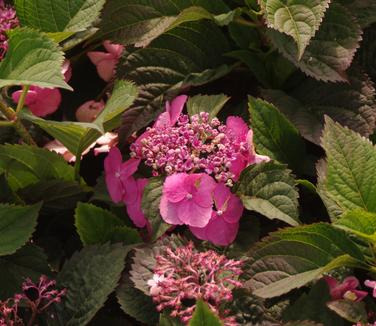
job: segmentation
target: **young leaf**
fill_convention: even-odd
[[[7,144],[5,145],[0,145],[0,171],[6,171],[10,187],[14,191],[32,184],[42,181],[57,179],[68,181],[74,181],[74,169],[60,156],[55,153],[51,152],[46,149],[25,145],[13,145]]]
[[[358,134],[340,125],[329,118],[327,118],[322,140],[322,145],[326,152],[327,158],[327,164],[326,175],[320,174],[319,183],[319,194],[322,188],[324,191],[324,195],[328,196],[330,200],[334,201],[343,211],[360,208],[372,212],[376,212],[376,187],[374,186],[376,181],[376,176],[373,172],[376,168],[376,150],[370,141],[362,137]]]
[[[268,35],[272,41],[283,55],[309,76],[319,80],[336,82],[337,81],[346,81],[347,79],[345,72],[350,65],[358,47],[361,39],[362,30],[359,25],[353,18],[346,8],[337,3],[333,3],[327,11],[324,20],[314,38],[312,38],[300,61],[297,60],[299,52],[297,47],[293,40],[286,35],[273,30],[268,30]]]
[[[257,151],[281,162],[289,164],[289,167],[297,171],[301,171],[302,167],[302,160],[305,154],[305,145],[296,128],[271,104],[260,99],[249,97],[249,102],[248,102],[251,119],[251,126],[254,133],[254,141],[256,145]]]
[[[75,225],[80,238],[84,245],[102,244],[108,241],[116,234],[120,241],[125,241],[129,244],[140,242],[141,240],[136,230],[129,228],[124,225],[124,222],[107,210],[85,203],[79,203],[75,211]]]
[[[12,255],[4,256],[0,257],[0,268],[1,272],[0,285],[0,300],[4,300],[12,296],[20,291],[22,283],[24,282],[26,278],[31,278],[35,283],[41,275],[49,275],[51,272],[47,262],[47,258],[42,249],[34,245],[27,244]]]
[[[76,252],[68,262],[66,262],[58,276],[57,283],[59,287],[69,289],[61,307],[64,325],[86,325],[103,305],[107,299],[108,295],[114,290],[118,282],[125,263],[125,257],[130,249],[120,244],[116,244],[112,245],[108,244],[101,245],[87,246],[79,252]]]
[[[144,190],[142,201],[142,209],[150,224],[152,232],[152,240],[155,240],[162,236],[171,226],[163,221],[161,216],[159,207],[160,201],[162,195],[162,191],[164,180],[164,178],[160,177],[154,177],[149,179],[149,181]]]
[[[19,85],[31,85],[43,87],[58,87],[73,90],[64,80],[61,68],[64,58],[63,53],[53,41],[46,35],[35,30],[27,28],[18,28],[8,33],[11,35],[8,42],[9,47],[5,57],[0,64],[0,87]]]
[[[189,326],[222,326],[223,324],[215,313],[213,313],[209,307],[204,301],[200,300],[198,300],[196,304],[196,307],[192,318],[189,323]]]
[[[273,28],[292,37],[296,43],[297,49],[297,58],[299,61],[311,39],[319,28],[326,10],[329,6],[330,0],[305,0],[301,1],[297,0],[288,1],[278,0],[264,0],[265,4],[265,14],[268,27]]]
[[[41,204],[37,204],[32,206],[19,206],[0,204],[0,256],[4,255],[8,255],[13,253],[24,245],[29,239],[34,231],[37,224],[37,220]]]
[[[97,38],[110,39],[118,43],[125,44],[136,44],[144,47],[154,39],[168,30],[185,22],[194,21],[202,19],[213,19],[212,14],[219,14],[227,12],[229,9],[222,0],[218,0],[214,2],[207,0],[201,0],[195,1],[191,0],[159,3],[161,2],[157,0],[146,1],[136,0],[112,0],[107,2],[103,12],[100,28]]]
[[[255,247],[250,253],[252,255],[251,260],[249,273],[251,277],[247,284],[254,292],[257,295],[264,298],[269,298],[281,295],[306,284],[318,278],[324,273],[336,268],[344,266],[354,266],[361,267],[364,262],[364,258],[360,250],[349,238],[343,231],[335,228],[329,224],[320,223],[310,225],[284,229],[272,233]]]
[[[18,17],[22,26],[26,26],[38,29],[44,32],[54,32],[52,33],[61,32],[60,37],[65,34],[71,35],[75,32],[83,31],[87,28],[91,26],[94,21],[99,17],[100,12],[106,0],[15,0],[15,5]]]
[[[289,170],[284,165],[273,162],[268,162],[249,166],[242,172],[239,180],[236,186],[236,192],[242,201],[246,209],[255,211],[271,219],[277,219],[291,225],[299,225],[298,210],[298,193],[295,185],[295,181]]]
[[[228,101],[230,98],[224,94],[212,95],[201,95],[201,94],[189,98],[187,102],[187,111],[190,116],[197,114],[201,112],[209,112],[209,119],[214,119],[220,111]]]

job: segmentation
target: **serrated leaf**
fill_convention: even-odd
[[[45,32],[57,32],[72,33],[82,31],[91,26],[93,22],[97,19],[104,5],[105,0],[15,0],[15,5],[18,17],[22,26],[26,26],[35,28]]]
[[[336,300],[327,302],[327,307],[346,320],[355,323],[361,322],[363,323],[367,323],[367,313],[364,302],[356,302],[348,300]]]
[[[298,55],[297,59],[299,60],[302,56],[311,39],[319,28],[326,10],[329,6],[330,0],[305,0],[301,1],[297,0],[288,1],[284,0],[265,0],[265,15],[268,26],[288,35],[292,37],[296,42]]]
[[[157,0],[146,1],[144,0],[111,0],[107,2],[103,12],[100,28],[97,38],[110,39],[118,43],[125,44],[137,44],[137,46],[145,46],[153,40],[165,32],[185,22],[194,21],[202,19],[214,19],[213,14],[219,14],[227,12],[229,9],[222,0],[213,2],[209,0],[201,0],[195,1],[191,0],[185,1],[164,2],[163,4]]]
[[[0,300],[4,300],[12,296],[16,293],[19,293],[22,284],[26,278],[31,278],[35,283],[41,275],[50,275],[50,269],[47,262],[47,258],[42,249],[36,246],[28,244],[20,249],[15,254],[0,257],[0,268],[1,272],[0,285]]]
[[[210,120],[217,116],[217,115],[227,102],[231,98],[224,94],[212,95],[202,95],[200,94],[189,98],[186,105],[188,113],[191,116],[197,114],[201,112],[208,112]]]
[[[322,140],[322,145],[326,152],[327,158],[327,164],[326,175],[319,177],[319,185],[320,189],[324,189],[324,195],[334,202],[344,211],[360,208],[372,212],[376,212],[376,187],[374,186],[376,181],[376,176],[373,172],[376,167],[376,150],[372,143],[367,139],[363,138],[358,134],[334,122],[329,118],[327,118]]]
[[[34,231],[37,224],[37,220],[41,204],[37,204],[32,206],[19,206],[3,204],[0,204],[0,256],[9,255],[15,252],[25,244],[29,239]]]
[[[199,299],[196,303],[196,307],[193,315],[192,318],[189,323],[189,326],[222,326],[223,324],[219,318],[209,307],[204,301],[200,300]]]
[[[59,49],[57,44],[52,41],[48,36],[35,30],[27,28],[18,28],[9,32],[8,49],[5,57],[0,64],[0,87],[19,85],[31,85],[50,88],[54,87],[58,87],[70,90],[73,90],[64,80],[61,68],[64,59],[63,52]]]
[[[278,296],[305,285],[310,282],[318,278],[324,273],[336,268],[344,266],[350,266],[364,267],[364,258],[360,250],[343,231],[335,228],[329,224],[320,223],[290,228],[286,228],[271,234],[250,251],[252,262],[251,260],[249,273],[252,278],[245,284],[252,289],[256,295],[265,298],[269,298]]]
[[[130,82],[120,80],[115,83],[112,95],[108,101],[105,107],[93,123],[89,123],[45,120],[36,116],[29,112],[23,111],[21,115],[22,118],[31,121],[36,124],[68,148],[68,150],[76,156],[79,156],[105,132],[110,131],[120,125],[120,116],[133,102],[137,96],[137,87]]]
[[[18,198],[9,185],[7,177],[5,173],[0,173],[0,203],[9,203],[24,204],[20,198]]]
[[[229,50],[229,43],[220,29],[210,21],[197,21],[180,25],[152,41],[148,47],[143,49],[134,49],[128,48],[117,68],[117,74],[135,82],[139,89],[139,96],[132,109],[123,115],[123,124],[120,130],[121,141],[125,140],[134,132],[148,125],[164,109],[162,104],[166,98],[175,97],[182,89],[192,86],[202,85],[219,78],[228,73],[232,68],[226,65],[226,59],[221,55]],[[190,46],[195,43],[195,47]]]
[[[284,165],[273,162],[269,162],[249,166],[242,172],[239,180],[235,187],[237,193],[246,209],[255,211],[271,219],[277,219],[282,221],[291,225],[299,225],[298,200],[298,193],[295,187],[295,181],[289,170]]]
[[[323,127],[324,118],[324,114],[358,132],[367,137],[374,132],[376,125],[376,93],[374,85],[370,80],[367,75],[355,66],[349,72],[349,83],[342,83],[330,84],[309,79],[304,80],[301,84],[288,94],[278,90],[263,90],[262,95],[269,101],[276,105],[280,111],[286,115],[294,124],[305,138],[317,144],[320,144],[320,138]]]
[[[75,211],[75,225],[80,238],[84,245],[102,244],[113,239],[119,240],[118,242],[126,241],[129,244],[140,242],[141,240],[136,230],[126,227],[121,220],[109,211],[93,205],[85,203],[79,203]]]
[[[62,304],[61,309],[63,311],[64,325],[73,326],[86,325],[103,305],[107,299],[108,295],[115,289],[125,264],[125,257],[130,249],[119,244],[105,244],[103,245],[87,246],[79,252],[76,252],[68,262],[66,262],[58,276],[57,283],[59,287],[67,288],[68,292]]]
[[[302,161],[305,155],[305,145],[296,128],[287,120],[285,116],[278,111],[273,105],[260,99],[257,99],[250,97],[248,103],[251,120],[251,126],[254,133],[254,140],[258,152],[267,155],[271,158],[283,163],[287,163],[290,167],[297,171],[301,171],[302,165]]]
[[[46,149],[25,145],[13,145],[7,144],[5,145],[0,145],[0,171],[5,171],[7,175],[9,183],[13,191],[17,191],[19,189],[40,181],[59,179],[67,181],[74,181],[74,169],[60,156],[55,153],[51,152]]]
[[[296,45],[293,40],[286,35],[274,30],[269,30],[268,35],[272,42],[286,58],[292,62],[307,75],[319,80],[336,82],[337,81],[346,81],[347,79],[345,72],[350,66],[360,42],[362,31],[359,25],[353,18],[346,8],[337,3],[333,3],[326,12],[324,20],[314,38],[312,38],[302,57],[298,62],[297,58],[299,53]]]
[[[142,200],[142,210],[149,222],[151,227],[152,233],[152,241],[156,240],[164,234],[164,233],[172,226],[164,222],[160,214],[160,210],[159,206],[162,194],[162,190],[164,181],[164,177],[154,177],[149,179],[149,181],[144,190]]]
[[[345,212],[343,216],[339,219],[338,219],[334,225],[346,231],[354,234],[368,241],[376,242],[376,213],[368,212],[364,210],[360,209],[357,209]]]

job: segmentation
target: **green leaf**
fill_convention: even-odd
[[[163,221],[161,216],[159,207],[160,201],[162,194],[162,190],[164,181],[164,177],[154,177],[149,179],[149,181],[144,190],[142,201],[142,211],[147,217],[151,227],[152,233],[152,241],[157,239],[163,235],[171,226]]]
[[[20,200],[10,187],[7,177],[5,173],[0,173],[0,203],[19,203],[23,204],[22,200]]]
[[[337,204],[342,211],[351,210],[359,208],[372,212],[376,212],[376,187],[374,186],[376,181],[376,176],[373,172],[376,167],[376,150],[373,144],[367,139],[363,138],[358,134],[334,122],[329,118],[327,118],[322,140],[322,145],[326,152],[327,158],[327,168],[325,174],[321,173],[319,176],[319,190],[320,196],[323,190],[324,195]]]
[[[9,184],[13,191],[17,191],[17,190],[38,182],[56,179],[68,181],[74,181],[74,169],[60,156],[46,149],[25,145],[13,145],[7,144],[5,145],[0,145],[0,172],[5,171],[8,178]]]
[[[78,201],[85,200],[89,192],[89,188],[80,184],[76,181],[54,180],[50,180],[46,181],[42,181],[28,186],[18,191],[19,196],[28,204],[32,204],[43,201],[43,210],[53,213],[59,210],[70,210],[75,208]]]
[[[346,320],[355,323],[361,322],[367,324],[367,313],[364,302],[356,302],[348,300],[336,300],[327,302],[327,307]]]
[[[18,17],[22,26],[28,26],[46,32],[57,32],[72,33],[82,31],[91,26],[94,21],[98,18],[106,0],[15,0],[15,5]]]
[[[79,156],[105,132],[110,131],[120,125],[120,116],[133,102],[137,96],[137,88],[131,82],[123,81],[116,81],[113,92],[105,107],[101,113],[93,123],[87,123],[45,120],[36,116],[29,112],[23,111],[21,117],[36,124],[68,148],[68,150],[76,156]]]
[[[13,253],[24,245],[29,239],[34,231],[37,224],[37,220],[41,204],[37,204],[33,206],[19,206],[0,204],[0,256],[4,255],[8,255]]]
[[[18,28],[8,33],[10,37],[8,42],[9,46],[5,57],[0,64],[0,87],[19,85],[31,85],[50,88],[54,87],[58,87],[70,90],[73,90],[64,80],[61,68],[64,58],[63,53],[53,41],[46,35],[35,30],[27,28]]]
[[[356,19],[362,28],[362,30],[376,22],[376,3],[372,0],[341,0],[340,2],[349,10]]]
[[[262,90],[263,97],[277,106],[280,111],[287,116],[292,123],[298,128],[303,137],[319,145],[324,122],[324,114],[345,125],[367,137],[374,132],[376,125],[376,93],[374,85],[371,81],[368,76],[363,73],[356,67],[349,69],[349,83],[327,83],[316,81],[312,79],[306,79],[297,87],[288,94],[278,90]]]
[[[189,98],[187,102],[187,111],[190,116],[197,114],[201,112],[208,112],[210,120],[217,116],[219,112],[224,106],[230,98],[224,94],[212,95],[202,95],[200,94]]]
[[[249,97],[249,102],[248,102],[251,119],[251,125],[254,132],[254,140],[258,152],[267,155],[271,158],[287,164],[293,169],[300,172],[302,168],[302,161],[305,155],[305,145],[296,128],[271,104],[260,99]]]
[[[63,287],[68,289],[67,295],[61,305],[61,309],[63,313],[64,325],[70,326],[75,325],[86,325],[103,305],[107,299],[108,295],[114,290],[118,282],[125,263],[125,257],[130,249],[119,244],[105,244],[101,245],[87,246],[79,252],[76,252],[68,262],[66,262],[58,276],[57,283],[59,287]]]
[[[216,314],[212,312],[208,305],[203,301],[202,300],[198,300],[196,304],[196,307],[193,315],[192,318],[189,323],[189,326],[222,326],[223,324],[219,318]]]
[[[368,212],[364,210],[360,209],[357,209],[345,212],[343,216],[339,219],[338,219],[334,225],[346,231],[354,234],[368,241],[376,242],[376,213]]]
[[[242,201],[246,209],[255,211],[271,219],[277,219],[282,221],[291,225],[299,225],[298,210],[298,193],[295,186],[295,181],[289,170],[284,165],[273,162],[269,162],[249,166],[242,172],[239,180],[236,186],[236,192]]]
[[[178,318],[174,318],[169,316],[167,313],[163,313],[165,314],[160,314],[160,317],[158,326],[182,326],[185,324],[182,324]]]
[[[360,43],[362,31],[359,25],[352,17],[348,10],[337,3],[333,3],[326,12],[324,20],[314,38],[312,38],[300,61],[296,59],[299,55],[299,50],[293,40],[288,36],[273,30],[268,30],[268,35],[272,42],[279,50],[283,55],[309,76],[319,80],[336,82],[337,81],[346,81],[347,79],[345,72],[350,65]]]
[[[148,125],[163,109],[164,100],[175,96],[182,90],[188,87],[202,85],[219,78],[230,72],[231,68],[225,64],[227,60],[221,55],[229,50],[229,43],[222,31],[212,21],[198,21],[189,23],[184,23],[153,40],[147,48],[137,49],[128,48],[124,53],[122,60],[117,67],[117,75],[133,81],[139,88],[140,94],[132,109],[127,111],[124,115],[120,135],[123,141],[133,133]],[[190,44],[195,44],[194,48]]]
[[[85,203],[79,203],[75,211],[75,225],[80,238],[84,245],[102,244],[112,239],[112,237],[116,237],[119,241],[119,242],[124,241],[128,244],[133,244],[141,241],[137,231],[125,226],[124,222],[107,210]]]
[[[212,14],[219,14],[227,12],[229,10],[222,0],[218,0],[214,2],[207,0],[200,0],[196,1],[192,0],[184,1],[164,2],[163,4],[157,0],[111,0],[107,2],[103,12],[100,28],[97,38],[106,39],[110,39],[118,43],[125,44],[137,44],[137,46],[145,46],[151,41],[165,32],[183,23],[203,19],[214,19]]]
[[[360,250],[342,230],[337,229],[329,224],[320,223],[291,228],[287,228],[272,233],[262,241],[250,252],[251,256],[249,275],[252,278],[245,284],[252,289],[256,295],[265,298],[269,298],[281,295],[288,292],[293,289],[301,287],[318,278],[324,273],[336,268],[344,266],[350,267],[355,266],[358,268],[364,267],[364,258]]]
[[[295,41],[297,46],[298,61],[302,56],[311,39],[319,28],[326,10],[329,6],[330,0],[294,0],[290,1],[282,0],[265,0],[265,15],[268,27],[273,28],[292,37]]]
[[[41,275],[50,275],[50,269],[47,262],[47,258],[42,249],[36,246],[27,244],[12,255],[0,257],[0,268],[1,272],[0,285],[0,300],[4,300],[13,296],[15,293],[19,293],[22,285],[26,278],[31,278],[35,283]]]
[[[319,322],[323,325],[331,325],[342,326],[344,325],[344,321],[331,311],[327,307],[327,302],[332,300],[329,291],[326,281],[321,279],[317,283],[313,285],[308,293],[303,293],[294,303],[287,307],[283,314],[283,320],[287,321],[298,320],[311,320],[317,322]]]

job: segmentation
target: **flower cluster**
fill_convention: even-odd
[[[181,113],[184,103],[180,97],[177,104],[173,102],[169,120],[163,114],[159,117],[154,126],[146,131],[138,141],[131,145],[132,157],[144,160],[146,165],[152,167],[154,175],[165,174],[170,175],[181,172],[189,173],[196,172],[204,172],[209,175],[213,175],[218,182],[223,182],[230,186],[239,176],[241,171],[248,165],[267,159],[266,157],[258,156],[254,151],[252,143],[252,132],[241,118],[235,117],[229,117],[225,126],[216,117],[210,120],[208,112],[201,112],[190,117]]]
[[[219,315],[226,326],[236,325],[235,318],[228,316],[228,311],[222,309],[222,304],[232,300],[232,289],[242,287],[242,283],[238,279],[242,272],[242,261],[229,260],[224,256],[217,253],[211,250],[204,252],[198,252],[190,241],[188,245],[172,249],[168,247],[159,255],[156,258],[156,264],[153,279],[148,281],[150,288],[150,294],[157,305],[157,310],[160,311],[166,310],[170,312],[170,316],[179,318],[183,323],[187,323],[192,317],[195,307],[196,300],[201,299],[207,302],[212,311]]]
[[[66,289],[60,290],[61,291],[55,289],[56,282],[53,280],[49,280],[45,275],[41,275],[38,283],[33,283],[31,279],[26,279],[22,286],[23,293],[15,294],[13,298],[9,298],[5,302],[0,301],[0,326],[21,326],[25,324],[19,314],[21,304],[31,309],[33,318],[39,314],[43,313],[48,307],[54,303],[60,303],[62,298],[66,293]],[[32,319],[28,324],[33,324]]]
[[[8,38],[6,32],[13,28],[17,27],[19,25],[19,21],[16,15],[16,11],[10,6],[5,4],[3,0],[0,0],[0,60],[2,60],[4,56],[8,49]]]

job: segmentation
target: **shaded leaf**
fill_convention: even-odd
[[[210,120],[217,116],[217,115],[227,102],[230,98],[224,94],[212,95],[202,95],[200,94],[189,98],[187,102],[187,111],[190,116],[197,114],[201,112],[208,112]]]
[[[346,320],[355,323],[359,322],[367,323],[367,313],[364,302],[356,302],[348,300],[336,300],[327,302],[327,307]]]

